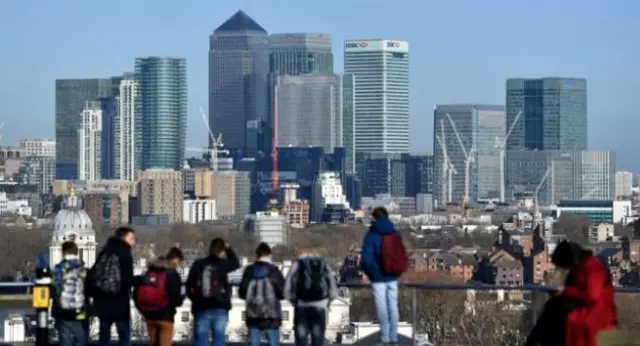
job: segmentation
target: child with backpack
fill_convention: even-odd
[[[361,252],[361,268],[367,276],[372,285],[372,291],[378,319],[380,326],[382,344],[394,345],[398,343],[398,323],[399,319],[398,296],[398,279],[408,268],[408,256],[401,237],[390,220],[387,210],[381,206],[373,210],[371,214],[373,221],[368,232],[365,237]]]
[[[245,300],[245,321],[249,334],[249,344],[252,346],[259,346],[263,331],[267,335],[270,346],[275,346],[279,345],[280,334],[279,330],[282,320],[282,314],[280,301],[284,298],[284,291],[285,279],[278,267],[271,263],[271,258],[272,252],[270,246],[265,243],[260,243],[255,250],[257,260],[245,269],[239,289],[239,294],[240,298]]]
[[[338,289],[335,275],[325,260],[312,250],[299,250],[299,260],[292,265],[287,276],[285,286],[285,298],[291,302],[294,307],[294,332],[296,345],[308,345],[311,338],[310,346],[324,346],[327,310],[332,300],[338,297]]]
[[[68,241],[62,244],[62,251],[63,259],[60,263],[56,264],[54,269],[52,314],[56,321],[59,335],[59,344],[62,346],[77,346],[86,345],[88,338],[88,332],[85,327],[85,322],[87,318],[88,299],[86,297],[85,282],[87,275],[87,270],[81,261],[78,256],[78,247],[74,242]]]
[[[174,327],[174,318],[177,307],[181,306],[183,302],[181,278],[177,270],[184,258],[182,251],[175,247],[170,249],[167,255],[151,263],[146,273],[138,279],[134,289],[134,303],[146,321],[150,346],[172,346]]]

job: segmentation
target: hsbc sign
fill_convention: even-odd
[[[345,44],[345,48],[349,49],[358,48],[366,48],[368,47],[368,43],[366,42],[350,42]]]
[[[393,41],[389,41],[386,43],[386,47],[389,48],[400,48],[401,45],[400,42]]]

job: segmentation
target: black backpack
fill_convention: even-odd
[[[104,252],[99,258],[93,269],[91,280],[92,280],[92,287],[99,292],[103,294],[112,295],[119,293],[121,289],[122,282],[119,257],[114,253],[108,253]]]
[[[306,258],[299,260],[298,264],[297,285],[296,299],[300,301],[309,302],[319,301],[329,298],[329,277],[330,273],[327,265],[324,259],[320,258]]]
[[[209,262],[203,264],[201,273],[198,279],[198,285],[196,293],[204,299],[209,299],[220,300],[227,296],[228,296],[227,287],[225,278],[227,273],[223,272],[218,264]]]

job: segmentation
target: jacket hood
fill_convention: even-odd
[[[387,234],[391,233],[396,232],[396,230],[393,224],[389,219],[385,218],[380,218],[382,219],[378,219],[371,223],[371,229],[381,234]]]
[[[273,264],[266,262],[260,261],[256,261],[252,266],[251,270],[253,277],[258,278],[263,278],[269,276],[273,268]]]
[[[117,237],[111,237],[107,242],[106,247],[111,250],[122,249],[130,249],[130,246],[123,240]]]

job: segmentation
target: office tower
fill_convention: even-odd
[[[140,215],[167,215],[170,223],[182,222],[183,214],[183,183],[182,172],[169,169],[151,169],[140,172],[139,190]]]
[[[330,34],[298,33],[271,34],[268,39],[270,50],[270,72],[279,75],[288,75],[292,76],[313,74],[328,75],[333,75],[333,69],[332,38]]]
[[[289,76],[284,75],[276,77],[276,82],[274,88],[274,100],[275,120],[274,125],[276,134],[275,138],[278,147],[323,147],[327,152],[332,152],[335,147],[343,147],[343,132],[342,75],[323,75]]]
[[[78,129],[81,124],[81,120],[80,115],[84,108],[87,101],[93,101],[97,99],[115,94],[119,80],[118,76],[113,78],[71,79],[60,79],[56,80],[56,117],[55,121],[56,159],[56,179],[77,179],[78,169]]]
[[[420,193],[427,193],[434,183],[428,181],[432,179],[433,171],[433,155],[421,155],[367,152],[361,153],[357,153],[358,159],[358,178],[362,185],[362,196],[373,197],[378,194],[389,194],[395,197],[414,197]]]
[[[516,119],[517,114],[522,111],[522,114],[515,125],[514,129],[507,142],[507,150],[587,150],[587,84],[586,79],[549,77],[547,78],[531,79],[515,78],[506,80],[506,124],[509,129]]]
[[[345,151],[345,166],[346,172],[352,173],[355,172],[355,93],[356,81],[355,76],[347,74],[343,75],[342,87],[343,89],[342,102],[342,119],[343,123],[342,128],[343,140],[342,140]]]
[[[101,115],[101,153],[101,179],[115,179],[115,163],[116,155],[115,151],[116,143],[116,121],[118,114],[118,98],[114,96],[109,96],[100,99]]]
[[[55,140],[45,139],[26,139],[20,141],[20,145],[19,145],[22,150],[25,157],[51,157],[55,158],[56,150],[56,144]]]
[[[97,180],[101,179],[101,144],[102,122],[102,104],[98,101],[87,101],[83,110],[80,115],[81,121],[80,127],[77,131],[78,145],[78,171],[77,175],[79,180]]]
[[[250,172],[228,171],[215,172],[213,177],[217,212],[219,218],[228,218],[237,217],[244,218],[244,216],[250,213],[251,187]]]
[[[500,152],[495,148],[496,138],[502,139],[505,135],[505,114],[504,107],[499,105],[459,104],[451,105],[436,105],[434,111],[434,159],[433,163],[434,177],[434,186],[439,186],[432,192],[439,205],[454,202],[459,203],[464,200],[467,161],[472,160],[469,166],[469,202],[473,203],[480,198],[499,198],[500,184]],[[444,144],[451,168],[445,169],[443,165],[445,161],[445,151],[440,143]],[[451,187],[449,187],[449,171],[451,171]]]
[[[379,39],[375,40],[345,40],[344,61],[344,73],[354,75],[356,79],[355,98],[355,152],[372,152],[405,153],[409,151],[409,43],[405,41],[386,40]]]
[[[632,186],[633,174],[628,171],[619,171],[615,173],[615,180],[616,192],[615,194],[616,198],[632,197]]]
[[[136,58],[136,76],[138,83],[141,124],[140,132],[141,136],[141,169],[145,170],[153,168],[179,170],[183,168],[186,134],[187,106],[187,87],[186,62],[185,58],[161,57]]]
[[[245,155],[253,155],[260,149],[266,149],[256,147],[265,145],[256,138],[270,121],[268,95],[269,56],[268,35],[265,29],[258,24],[242,11],[239,11],[216,29],[210,37],[209,62],[209,121],[214,135],[223,134],[224,146],[234,149],[245,149]]]
[[[611,200],[615,199],[615,152],[607,150],[590,150],[586,151],[574,151],[572,159],[576,168],[574,174],[576,186],[575,187],[576,194],[574,199],[591,200]]]
[[[121,180],[127,180],[132,181],[136,179],[136,174],[140,171],[141,148],[141,124],[138,81],[131,75],[125,75],[119,86],[118,109],[115,125],[115,178]]]

